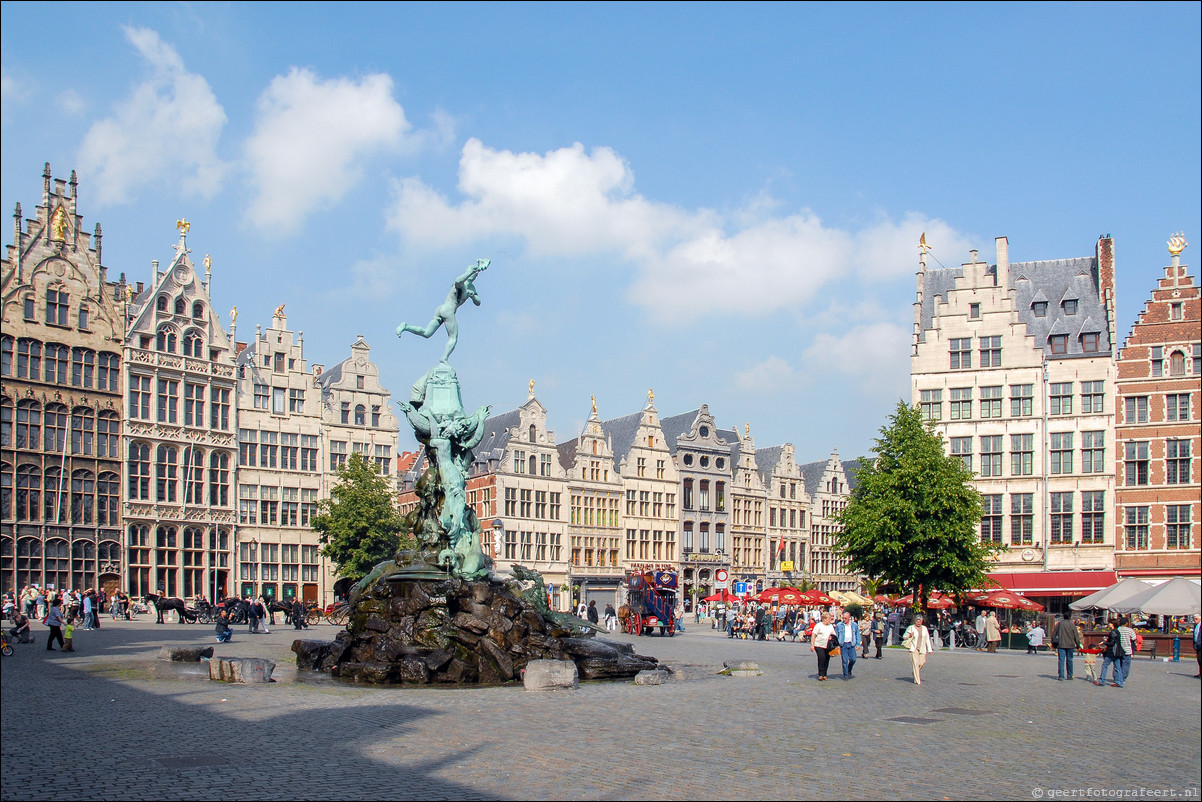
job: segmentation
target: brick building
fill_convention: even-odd
[[[1169,242],[1171,262],[1136,321],[1118,357],[1116,446],[1114,459],[1118,482],[1115,521],[1116,565],[1119,575],[1164,579],[1178,576],[1198,577],[1202,536],[1202,444],[1199,437],[1199,407],[1202,402],[1202,305],[1199,288],[1179,257],[1185,241],[1177,236]]]

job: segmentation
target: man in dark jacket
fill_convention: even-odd
[[[292,605],[291,614],[292,622],[295,630],[300,630],[306,627],[306,614],[303,604],[299,598],[295,598]]]
[[[1073,679],[1074,667],[1073,658],[1076,650],[1082,646],[1080,633],[1075,623],[1071,618],[1071,612],[1066,609],[1061,620],[1057,622],[1052,632],[1052,643],[1058,654],[1058,680]]]

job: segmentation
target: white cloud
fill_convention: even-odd
[[[362,179],[362,159],[377,150],[395,150],[420,145],[419,138],[406,138],[411,128],[402,107],[392,98],[393,81],[386,74],[374,74],[357,81],[344,78],[323,80],[310,70],[293,68],[287,75],[277,76],[260,96],[255,130],[245,145],[245,154],[255,191],[249,210],[250,219],[258,226],[292,231],[318,206],[340,200]],[[439,117],[434,136],[445,136],[446,119]]]
[[[859,232],[828,226],[808,209],[781,214],[779,202],[762,192],[740,207],[724,214],[708,209],[687,209],[647,199],[635,191],[634,173],[629,164],[610,148],[598,147],[587,153],[582,144],[538,154],[493,150],[474,138],[465,143],[460,157],[458,189],[463,200],[452,202],[416,177],[397,181],[389,222],[410,245],[442,249],[452,244],[489,238],[520,237],[531,257],[571,257],[614,254],[634,264],[637,276],[628,293],[631,302],[669,321],[717,311],[759,316],[805,304],[821,289],[849,274],[873,280],[916,269],[918,236],[923,230],[942,250],[959,248],[964,243],[946,223],[910,213],[897,223],[884,217]]]
[[[150,67],[151,75],[114,107],[114,115],[94,123],[84,138],[79,156],[82,172],[89,173],[101,202],[119,203],[129,201],[138,189],[151,184],[179,185],[185,193],[210,198],[219,190],[228,166],[216,155],[216,143],[228,118],[204,77],[188,71],[176,50],[148,28],[126,28],[125,35]]]
[[[15,75],[6,68],[0,67],[0,120],[6,124],[9,120],[9,114],[12,106],[30,97],[32,93],[32,87],[28,81]]]
[[[77,92],[71,89],[67,89],[60,93],[56,99],[59,108],[65,113],[71,115],[78,115],[84,112],[86,108],[86,103],[82,96]]]
[[[891,394],[908,397],[911,332],[892,322],[879,321],[855,327],[840,334],[822,333],[816,336],[803,353],[803,360],[808,370],[815,370],[821,375],[841,374],[858,380],[863,388],[872,390],[875,394],[887,396]]]
[[[790,384],[795,375],[795,369],[782,358],[773,355],[757,364],[751,366],[744,370],[735,372],[734,379],[735,384],[739,389],[752,392],[761,392],[779,389]]]

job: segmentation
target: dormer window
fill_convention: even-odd
[[[981,307],[980,303],[971,303],[969,306],[969,319],[975,320],[980,319],[981,313]]]
[[[1067,354],[1067,345],[1068,335],[1053,335],[1049,337],[1049,343],[1052,354]]]
[[[362,390],[365,389],[365,377],[362,375],[356,375],[356,389]]]
[[[204,314],[204,307],[203,303],[199,302],[195,302],[192,307],[192,317],[196,319],[202,318]]]
[[[180,315],[185,314],[185,307],[186,309],[185,301],[181,298],[177,298],[174,305],[174,313]]]
[[[78,328],[83,331],[88,331],[88,311],[86,307],[81,306],[79,310],[78,319]]]
[[[68,302],[68,294],[56,288],[48,288],[46,292],[46,323],[63,326],[67,326]]]
[[[168,308],[168,300],[166,296],[159,296],[156,300],[156,311],[161,312],[166,312]]]
[[[1062,302],[1062,307],[1065,315],[1077,315],[1078,304],[1077,300],[1073,299],[1069,299]]]
[[[1040,302],[1036,302],[1032,304],[1032,310],[1035,317],[1040,318],[1046,317],[1047,311],[1047,301],[1042,301]]]
[[[1090,333],[1083,333],[1081,336],[1081,344],[1083,352],[1097,352],[1099,349],[1099,334],[1095,332]]]

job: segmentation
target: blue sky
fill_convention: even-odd
[[[398,396],[439,357],[445,339],[395,338],[398,322],[425,322],[456,274],[479,256],[494,262],[477,284],[485,305],[463,309],[456,356],[466,405],[511,409],[524,401],[530,377],[560,441],[576,434],[594,393],[603,418],[638,411],[650,386],[665,416],[707,403],[722,427],[750,424],[759,446],[793,442],[802,461],[863,454],[898,397],[907,396],[917,234],[925,230],[939,263],[958,265],[973,247],[992,262],[995,236],[1008,236],[1012,261],[1089,256],[1100,233],[1116,238],[1120,337],[1124,337],[1168,259],[1164,241],[1180,229],[1192,243],[1200,233],[1200,4],[433,4],[3,3],[0,30],[3,89],[1,202],[33,213],[45,160],[60,178],[77,168],[85,227],[101,221],[109,273],[149,281],[151,259],[169,260],[176,218],[190,219],[193,255],[212,254],[214,308],[238,307],[240,340],[285,302],[291,329],[304,331],[307,359],[331,366],[364,334],[386,385]]]

